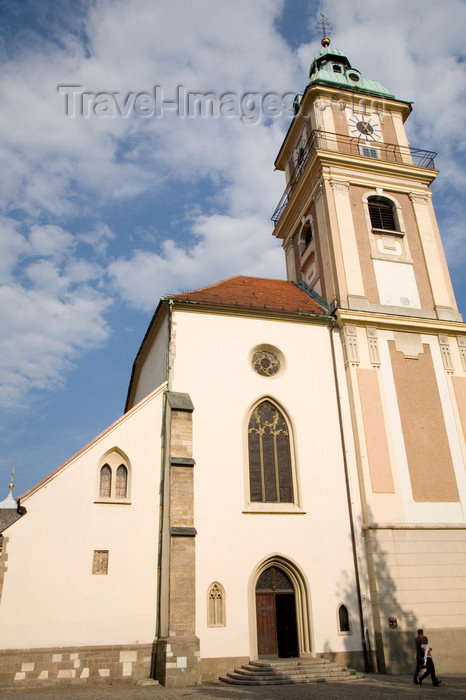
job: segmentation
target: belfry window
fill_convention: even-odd
[[[313,230],[312,225],[309,221],[303,229],[300,236],[300,249],[305,250],[313,238]]]
[[[371,197],[368,200],[368,206],[372,229],[387,230],[395,231],[399,230],[395,217],[394,205],[389,200],[381,198]]]
[[[290,442],[290,432],[286,421],[280,410],[270,400],[264,400],[252,412],[248,426],[248,441],[250,496],[251,502],[286,503],[292,503],[294,499]]]

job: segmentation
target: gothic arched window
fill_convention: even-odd
[[[118,498],[126,498],[127,492],[127,469],[123,464],[118,467],[116,474],[116,479],[115,496]]]
[[[225,592],[220,583],[214,582],[210,587],[208,591],[208,610],[207,615],[208,619],[207,622],[209,627],[218,627],[225,626]]]
[[[395,208],[392,202],[387,199],[379,197],[369,197],[368,204],[370,218],[372,228],[382,230],[398,231],[399,227],[396,218]]]
[[[131,468],[129,460],[119,448],[115,447],[104,454],[99,462],[97,477],[96,502],[105,503],[111,502],[129,504],[131,496]]]
[[[100,484],[99,495],[102,497],[110,497],[111,493],[111,489],[112,473],[110,468],[108,464],[105,464],[100,471]]]
[[[350,633],[350,621],[348,608],[344,604],[340,604],[338,611],[338,623],[339,633],[347,634]]]
[[[254,408],[250,417],[248,428],[248,443],[249,465],[250,498],[251,502],[290,503],[294,502],[290,439],[290,433],[287,422],[279,409],[269,400],[264,400]]]

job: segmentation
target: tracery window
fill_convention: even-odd
[[[254,408],[250,417],[248,428],[248,443],[249,465],[250,497],[251,502],[289,503],[294,501],[290,440],[290,432],[286,421],[280,410],[269,400],[264,400]]]
[[[273,352],[266,350],[259,350],[252,355],[252,367],[256,373],[262,376],[272,376],[278,373],[280,369],[280,362],[278,356]]]
[[[208,594],[208,609],[207,614],[208,618],[207,622],[209,627],[221,627],[225,626],[225,592],[220,583],[215,582],[209,587]]]
[[[256,591],[260,591],[277,592],[275,591],[294,593],[294,588],[288,575],[281,569],[272,565],[262,573],[257,582],[256,587]]]

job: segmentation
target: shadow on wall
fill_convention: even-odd
[[[349,666],[354,655],[350,650],[354,645],[355,637],[361,640],[360,648],[362,653],[364,638],[366,643],[369,666],[366,670],[392,674],[408,674],[414,672],[415,660],[415,640],[417,628],[423,624],[410,609],[400,603],[398,587],[391,574],[391,570],[396,565],[390,530],[363,529],[363,522],[359,519],[355,526],[355,535],[361,550],[361,554],[365,552],[368,565],[367,570],[362,566],[360,571],[361,601],[363,620],[362,627],[359,610],[358,594],[354,580],[354,571],[343,571],[336,588],[338,599],[350,610],[350,632],[339,631],[346,647]],[[328,641],[325,646],[325,655],[332,658],[337,658]],[[368,522],[372,521],[370,509],[368,509]],[[337,610],[335,622],[339,623]],[[423,584],[419,579],[419,590]],[[373,620],[373,627],[371,621],[371,612]]]

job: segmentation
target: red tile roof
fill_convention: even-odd
[[[274,279],[240,276],[235,276],[209,286],[188,292],[164,297],[171,300],[227,307],[317,315],[326,315],[327,311],[298,286],[292,282]]]

